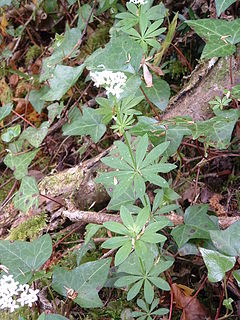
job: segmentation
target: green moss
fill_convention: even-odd
[[[46,221],[47,215],[44,213],[41,214],[33,217],[22,223],[17,227],[10,230],[10,233],[8,237],[9,240],[19,240],[36,239],[37,237],[41,232],[44,227],[46,227]]]
[[[80,56],[78,57],[86,59],[85,58],[89,55],[92,54],[95,50],[102,46],[108,41],[109,35],[109,31],[112,25],[111,21],[110,23],[102,24],[99,25],[97,30],[89,37],[86,43],[81,50]]]
[[[37,58],[38,57],[39,57],[42,52],[40,47],[36,45],[34,45],[30,47],[26,54],[26,58],[25,61],[26,65],[27,65]]]

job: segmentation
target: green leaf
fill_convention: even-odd
[[[21,137],[24,139],[26,139],[32,146],[36,148],[40,147],[41,144],[44,139],[47,135],[49,126],[49,122],[48,121],[44,121],[39,128],[28,127],[23,133]]]
[[[84,242],[86,245],[97,232],[98,230],[102,228],[102,225],[99,225],[90,223],[90,224],[87,225],[86,229],[85,242]]]
[[[73,121],[69,124],[65,124],[63,127],[63,134],[66,135],[72,136],[85,135],[90,135],[94,142],[97,143],[106,131],[106,127],[102,122],[102,117],[99,115],[97,110],[87,107],[82,107],[82,110],[83,114],[81,115],[79,111],[75,113],[73,118],[70,120]]]
[[[39,149],[35,149],[37,150],[32,151],[22,154],[17,155],[15,154],[10,153],[6,156],[4,160],[4,164],[12,170],[14,171],[14,175],[17,180],[19,180],[26,176],[28,172],[28,167],[32,161],[35,157]]]
[[[6,5],[7,6],[11,5],[12,0],[0,0],[0,7],[2,7]]]
[[[64,35],[60,42],[56,38],[55,45],[55,46],[53,54],[49,57],[44,59],[43,61],[42,72],[40,78],[40,82],[45,81],[50,78],[53,73],[55,66],[63,61],[64,57],[68,55],[72,52],[72,56],[75,55],[76,51],[75,49],[73,53],[72,51],[75,46],[80,38],[81,38],[81,30],[78,28],[74,28],[70,29],[68,25],[66,25],[66,30]]]
[[[74,269],[70,271],[63,268],[55,267],[53,274],[53,282],[52,286],[54,290],[63,296],[67,297],[67,290],[72,289],[78,293],[77,297],[73,301],[80,305],[81,307],[86,308],[93,308],[100,307],[103,305],[98,295],[98,293],[105,283],[107,279],[108,274],[111,261],[111,258],[90,262],[85,263]]]
[[[150,215],[150,211],[148,207],[145,207],[138,213],[135,224],[138,228],[138,229],[140,232],[146,223]]]
[[[144,280],[140,280],[134,284],[128,292],[127,299],[128,301],[131,300],[136,297],[136,296],[139,292],[143,284]]]
[[[0,121],[1,121],[7,116],[11,113],[13,106],[13,104],[12,103],[8,103],[4,105],[5,106],[0,107]]]
[[[44,314],[42,313],[38,319],[39,320],[69,320],[65,317],[57,314]]]
[[[141,169],[142,169],[149,166],[151,164],[156,160],[165,152],[169,145],[169,142],[165,142],[160,144],[151,150],[149,154],[147,155],[145,159],[142,163],[141,165]]]
[[[149,243],[157,243],[164,242],[168,239],[166,237],[160,234],[149,232],[144,232],[144,233],[141,238],[142,241]]]
[[[232,256],[240,256],[240,221],[237,221],[226,229],[224,230],[214,230],[210,231],[211,240],[212,240],[217,250],[227,255]]]
[[[237,1],[235,0],[215,0],[216,7],[218,18],[221,14],[221,13],[225,11],[229,6],[235,2]]]
[[[153,86],[151,87],[147,87],[145,83],[142,84],[143,89],[149,100],[161,110],[165,110],[166,106],[167,107],[170,96],[170,88],[167,82],[154,75],[153,78]]]
[[[219,229],[207,213],[208,205],[195,205],[187,208],[184,215],[184,225],[181,225],[174,228],[171,233],[179,248],[181,247],[191,239],[210,239],[209,230],[217,230]]]
[[[136,194],[138,198],[143,198],[143,197],[145,194],[146,189],[145,182],[143,178],[140,174],[136,174],[134,178],[134,189],[135,187]]]
[[[240,26],[240,18],[233,21],[229,21],[217,19],[200,19],[196,20],[185,21],[187,24],[194,29],[197,34],[206,40],[206,45],[203,51],[201,58],[203,59],[205,58],[209,59],[213,57],[222,57],[233,54],[236,50],[235,44],[240,41],[236,36],[236,30],[239,30]]]
[[[122,206],[120,212],[120,216],[123,223],[126,227],[127,228],[133,227],[134,223],[133,217],[132,216],[130,212],[126,207]]]
[[[39,89],[41,90],[31,90],[29,94],[29,101],[35,110],[40,114],[44,106],[45,102],[44,100],[41,100],[42,96],[44,96],[48,91],[49,90],[48,86],[43,86]]]
[[[151,304],[154,298],[154,291],[152,287],[152,284],[146,279],[144,282],[144,297],[147,303],[150,304]]]
[[[137,167],[140,167],[140,165],[142,162],[146,154],[148,146],[148,137],[146,133],[145,135],[141,137],[137,146],[136,153],[136,161]]]
[[[230,143],[233,130],[240,115],[240,109],[231,109],[223,111],[218,115],[208,120],[203,121],[199,121],[192,125],[192,133],[194,139],[199,139],[199,141],[205,142],[210,146],[220,149],[224,149],[228,147]]]
[[[42,96],[41,100],[49,101],[60,100],[63,96],[76,82],[82,73],[83,70],[85,66],[83,63],[82,65],[81,65],[77,67],[73,67],[62,65],[57,65],[54,71],[53,72],[53,76],[54,77],[49,80],[50,85],[50,89],[49,90],[46,94]]]
[[[222,254],[216,251],[200,248],[200,251],[202,255],[205,264],[208,270],[208,277],[209,281],[213,282],[217,282],[222,280],[224,277],[226,272],[230,270],[234,267],[236,261],[236,257],[230,257]]]
[[[24,176],[21,182],[21,183],[20,187],[14,198],[14,202],[15,208],[27,213],[31,207],[36,209],[38,208],[39,200],[39,192],[38,187],[36,181],[34,177]]]
[[[1,264],[5,265],[9,269],[9,273],[14,275],[15,281],[16,279],[22,283],[25,283],[29,281],[34,273],[36,271],[49,259],[52,253],[52,241],[50,236],[47,234],[43,236],[32,242],[18,241],[14,241],[14,242],[6,240],[0,240],[0,258]]]
[[[89,70],[99,70],[103,69],[114,71],[128,72],[133,74],[137,73],[142,59],[143,51],[140,45],[128,36],[124,35],[119,37],[113,37],[110,42],[106,45],[104,49],[101,48],[95,51],[91,56],[87,58],[85,62],[86,66]]]
[[[149,281],[150,281],[158,288],[165,291],[170,291],[171,289],[168,283],[168,282],[163,279],[159,277],[149,277]]]
[[[96,249],[96,248],[95,244],[93,240],[91,240],[86,244],[87,243],[83,243],[79,249],[80,250],[73,251],[76,252],[77,264],[77,266],[79,266],[81,262],[83,257],[85,256],[87,252],[92,250]]]
[[[131,240],[127,240],[129,241],[126,241],[122,247],[118,250],[115,256],[115,266],[121,265],[120,264],[124,261],[125,261],[127,257],[128,257],[132,250],[132,244]]]
[[[121,224],[117,222],[111,221],[107,222],[106,222],[103,224],[105,228],[106,228],[112,232],[118,233],[122,235],[128,235],[129,232],[128,231],[126,227]]]
[[[233,270],[232,274],[236,281],[237,281],[238,287],[240,287],[240,270],[239,269],[234,271]]]
[[[6,132],[1,135],[1,139],[5,142],[7,142],[7,143],[11,141],[18,136],[21,132],[21,126],[19,125],[18,125],[8,128]]]
[[[121,236],[115,236],[117,237],[113,237],[107,240],[103,243],[101,247],[107,249],[116,249],[120,247],[126,243],[129,239],[127,237]]]

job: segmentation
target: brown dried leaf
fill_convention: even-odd
[[[176,307],[183,310],[181,317],[181,320],[204,320],[208,318],[208,316],[207,312],[204,307],[198,300],[198,299],[188,295],[186,292],[188,292],[185,287],[185,291],[177,284],[173,284],[172,287],[173,292],[175,301],[176,303]],[[189,290],[191,290],[190,287]]]
[[[143,72],[144,80],[146,84],[146,87],[152,87],[153,83],[152,85],[152,75],[149,70],[145,62],[142,66],[143,66]]]

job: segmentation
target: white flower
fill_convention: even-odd
[[[37,294],[39,293],[39,290],[34,290],[30,288],[28,284],[26,284],[22,285],[18,282],[14,280],[13,275],[3,275],[1,279],[0,280],[0,309],[7,309],[11,312],[13,312],[21,306],[27,305],[32,308],[32,303],[38,300]]]
[[[31,289],[27,284],[28,288],[24,290],[23,291],[20,296],[21,297],[17,299],[17,303],[18,301],[22,307],[23,306],[27,304],[30,307],[32,307],[32,303],[37,301],[38,299],[37,294],[39,293],[39,289],[35,290]]]
[[[143,5],[147,3],[149,1],[145,0],[131,0],[128,2],[133,3],[137,5]]]
[[[94,82],[96,87],[103,86],[106,88],[107,94],[108,96],[110,93],[118,98],[120,97],[120,95],[124,90],[123,88],[125,87],[127,78],[125,74],[122,72],[115,72],[104,70],[105,71],[97,72],[99,71],[94,72],[90,72],[90,76]]]

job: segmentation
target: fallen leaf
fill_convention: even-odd
[[[208,314],[206,310],[203,305],[199,302],[197,298],[195,298],[185,293],[187,292],[191,292],[191,289],[186,290],[186,286],[179,285],[177,284],[173,284],[172,287],[173,292],[175,301],[176,303],[176,307],[183,310],[180,320],[204,320],[208,319]],[[184,290],[181,288],[184,287]]]

